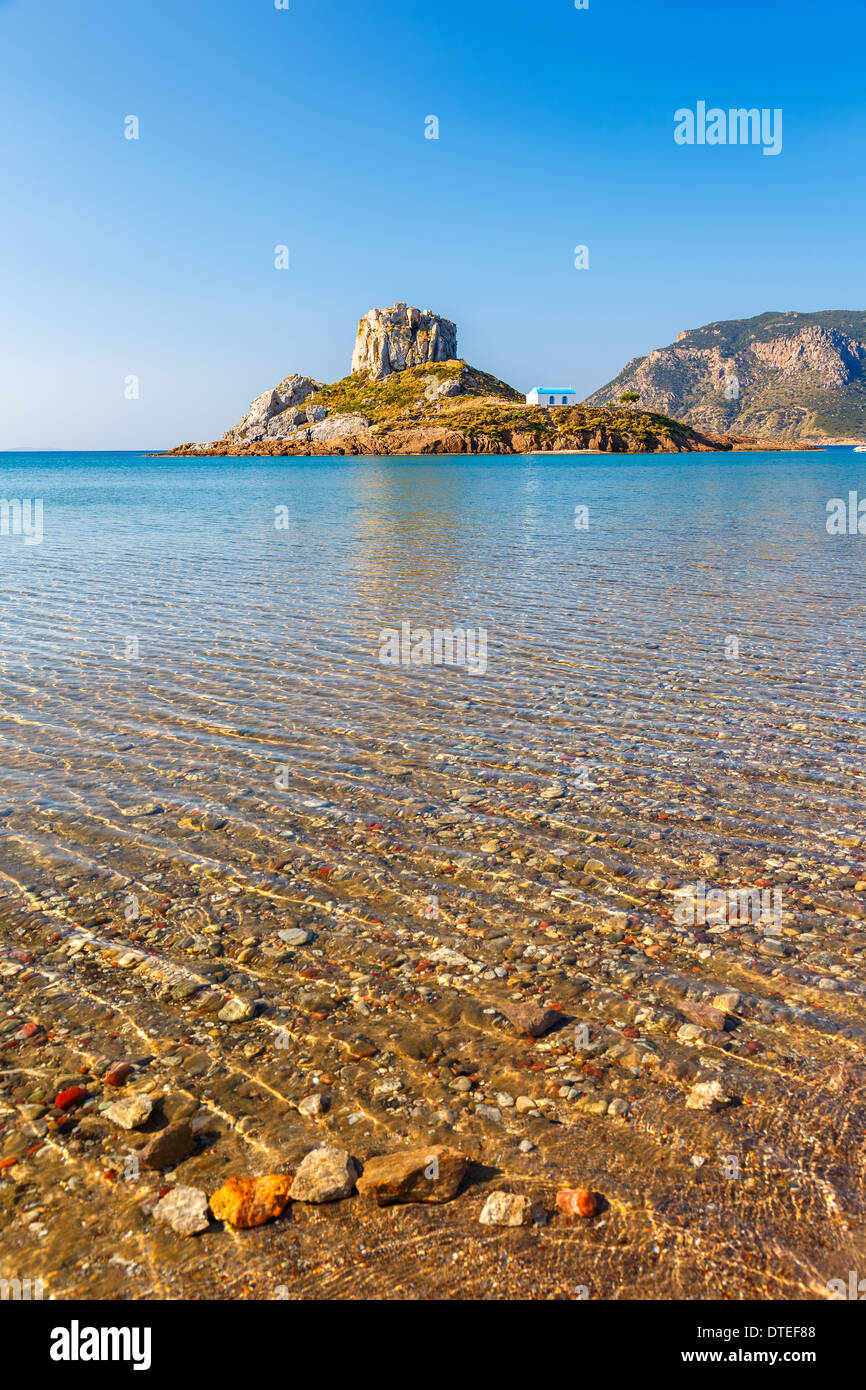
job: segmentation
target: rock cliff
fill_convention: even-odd
[[[290,439],[298,443],[323,443],[368,429],[369,423],[360,412],[338,413],[332,404],[322,402],[323,383],[297,373],[286,377],[278,386],[254,399],[246,415],[223,435],[221,443],[232,449]],[[360,322],[352,362],[353,375],[374,380],[384,380],[391,374],[429,363],[440,363],[456,357],[457,332],[454,323],[437,315],[399,303],[387,309],[371,309]],[[461,389],[455,381],[434,382],[432,387],[439,392],[452,393]]]
[[[817,313],[770,313],[746,320],[724,321],[679,334],[674,344],[631,361],[614,380],[587,398],[587,406],[617,401],[624,391],[638,392],[642,408],[673,415],[700,430],[748,432],[779,440],[820,442],[866,438],[866,312],[829,311]]]
[[[321,384],[306,376],[295,374],[287,377],[275,388],[262,394],[252,402],[246,415],[222,437],[226,442],[237,445],[256,443],[266,439],[283,439],[301,426],[324,419],[327,412],[312,405],[307,411],[301,408],[311,395],[321,388]]]
[[[352,373],[382,380],[393,372],[413,367],[457,359],[457,331],[454,323],[430,312],[399,303],[387,309],[372,309],[360,320],[352,361]]]

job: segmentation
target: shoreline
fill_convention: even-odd
[[[318,446],[309,450],[253,446],[242,448],[235,446],[220,449],[180,447],[165,452],[149,453],[146,457],[217,458],[248,457],[271,458],[323,458],[328,457],[377,458],[424,457],[443,459],[456,458],[578,457],[583,456],[614,457],[672,457],[686,454],[726,456],[733,453],[800,453],[820,451],[825,446],[814,444],[784,443],[766,440],[750,441],[738,440],[725,449],[708,447],[675,450],[661,449],[552,449],[530,448],[518,450],[512,448],[463,450],[413,449],[385,450],[379,453],[367,447],[352,447],[350,440],[337,447]]]

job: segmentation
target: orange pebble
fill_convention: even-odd
[[[596,1194],[588,1189],[565,1189],[559,1191],[556,1196],[556,1208],[572,1217],[577,1216],[588,1218],[596,1214],[598,1207]]]

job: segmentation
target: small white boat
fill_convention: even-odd
[[[854,452],[859,453],[866,453],[866,445],[862,445],[854,447]]]

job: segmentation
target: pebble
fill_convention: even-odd
[[[709,1004],[705,1004],[688,1001],[682,1001],[678,1006],[679,1011],[687,1020],[703,1029],[707,1029],[720,1031],[724,1029],[726,1018],[725,1013],[722,1009]]]
[[[81,1103],[86,1097],[86,1092],[81,1086],[73,1086],[60,1091],[55,1098],[55,1106],[59,1109],[64,1111],[73,1107]]]
[[[167,1223],[174,1231],[183,1236],[191,1236],[206,1230],[210,1223],[207,1195],[198,1189],[190,1186],[177,1186],[159,1201],[153,1211],[154,1219]]]
[[[591,1189],[579,1188],[577,1189],[562,1189],[557,1192],[555,1201],[557,1209],[571,1217],[579,1216],[585,1218],[589,1218],[595,1215],[598,1209],[597,1195]]]
[[[334,1147],[321,1147],[308,1153],[299,1165],[292,1184],[291,1193],[292,1200],[313,1203],[325,1203],[340,1200],[351,1195],[355,1188],[355,1184],[360,1168],[347,1151]]]
[[[281,1216],[290,1198],[292,1179],[287,1175],[279,1174],[259,1177],[230,1177],[226,1182],[210,1199],[210,1208],[215,1219],[226,1222],[238,1229],[251,1229]]]
[[[741,1001],[741,996],[739,992],[733,990],[716,995],[712,1001],[714,1006],[718,1009],[726,1013],[735,1013],[740,1009]]]
[[[719,1080],[697,1082],[690,1091],[686,1099],[686,1109],[714,1112],[722,1108],[729,1100]]]
[[[553,782],[540,790],[539,795],[540,799],[551,800],[562,798],[566,793],[566,788],[564,784],[560,782]]]
[[[475,1114],[481,1118],[486,1119],[497,1124],[502,1122],[502,1113],[498,1108],[485,1104],[480,1104],[475,1107]]]
[[[194,1138],[189,1119],[181,1119],[172,1123],[155,1135],[137,1155],[142,1166],[149,1169],[160,1170],[174,1167],[190,1155],[194,1146]]]
[[[519,1002],[499,1005],[500,1011],[518,1031],[531,1037],[540,1037],[557,1023],[562,1021],[563,1016],[560,1011],[530,1003]]]
[[[315,939],[312,932],[301,928],[281,929],[277,934],[278,938],[286,944],[297,947],[310,943]]]
[[[319,1093],[314,1093],[303,1098],[298,1105],[298,1110],[300,1114],[311,1117],[316,1117],[322,1115],[328,1107],[328,1099]]]
[[[362,1176],[357,1180],[357,1190],[363,1196],[375,1200],[380,1207],[403,1203],[438,1203],[450,1200],[456,1195],[470,1165],[469,1159],[455,1149],[442,1145],[404,1150],[366,1160]]]
[[[525,1196],[512,1194],[502,1191],[489,1193],[478,1219],[481,1224],[512,1227],[531,1225],[533,1217],[533,1208],[530,1199]]]
[[[104,1112],[106,1117],[114,1124],[125,1130],[132,1130],[140,1128],[148,1122],[153,1109],[153,1101],[148,1095],[134,1094],[112,1103]]]
[[[695,1024],[684,1024],[679,1027],[676,1035],[682,1042],[690,1042],[703,1039],[705,1029]]]
[[[112,1067],[106,1074],[104,1079],[106,1084],[113,1087],[121,1087],[125,1085],[129,1077],[133,1073],[133,1069],[128,1063],[121,1063]]]
[[[245,1021],[251,1019],[255,1013],[255,1008],[250,1002],[237,998],[232,998],[220,1009],[217,1016],[222,1022],[233,1023]]]

